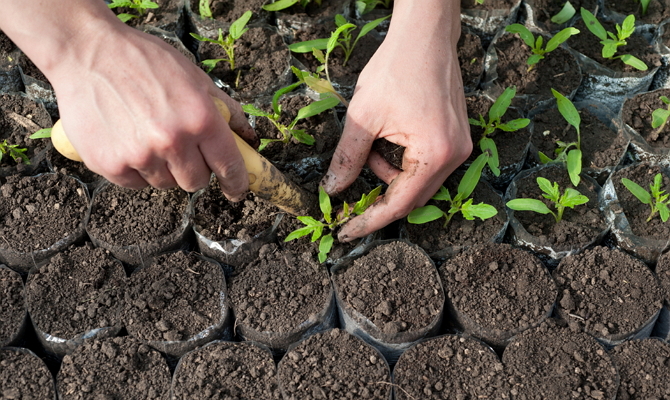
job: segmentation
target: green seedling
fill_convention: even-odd
[[[211,0],[199,0],[199,12],[202,19],[209,18],[209,19],[213,19],[212,10],[211,12],[210,3]]]
[[[235,71],[235,54],[234,50],[235,46],[235,41],[239,39],[243,34],[249,30],[246,25],[252,16],[252,11],[246,11],[242,16],[232,23],[229,29],[228,34],[224,39],[222,29],[219,28],[218,33],[218,39],[216,40],[204,37],[194,33],[190,33],[191,36],[200,41],[213,43],[221,46],[229,58],[213,59],[203,60],[202,63],[207,69],[208,73],[212,71],[220,61],[229,61],[230,69]]]
[[[639,0],[639,1],[641,8],[641,13],[643,16],[647,14],[648,7],[651,1],[652,0]]]
[[[311,234],[311,242],[315,242],[320,239],[318,258],[321,263],[325,262],[332,247],[334,240],[333,233],[335,229],[343,225],[355,216],[363,214],[367,208],[375,202],[381,192],[381,185],[373,190],[368,194],[363,194],[360,200],[352,206],[344,202],[341,212],[336,212],[334,217],[330,198],[323,188],[319,186],[319,203],[321,211],[323,215],[323,220],[318,220],[309,216],[300,216],[296,218],[307,226],[291,232],[284,240],[286,242]],[[327,234],[323,235],[325,229],[329,230]]]
[[[334,96],[346,107],[348,107],[349,103],[333,86],[331,82],[326,79],[321,78],[319,68],[316,73],[311,73],[307,71],[303,71],[293,66],[290,67],[296,76],[299,82],[305,84],[316,92],[320,94],[322,99],[328,96]]]
[[[660,96],[659,99],[666,105],[665,109],[661,108],[657,109],[652,112],[652,128],[655,129],[651,138],[652,140],[656,140],[661,132],[664,128],[670,116],[670,100],[665,96]]]
[[[4,155],[8,155],[16,162],[22,161],[25,164],[30,165],[30,161],[26,154],[27,148],[19,148],[18,145],[12,145],[8,144],[7,140],[3,140],[0,144],[0,159],[1,161]]]
[[[563,29],[546,42],[546,46],[543,47],[544,42],[543,35],[538,35],[536,39],[533,34],[523,25],[516,23],[510,25],[505,28],[506,31],[512,33],[517,33],[526,44],[530,47],[533,54],[528,58],[527,63],[529,66],[528,70],[530,71],[538,62],[544,58],[544,55],[556,49],[561,44],[565,42],[571,36],[579,33],[579,30],[571,27]]]
[[[582,7],[581,14],[585,24],[590,31],[601,40],[600,42],[603,46],[601,54],[604,59],[621,59],[624,63],[633,67],[641,71],[645,71],[649,68],[643,61],[630,54],[615,55],[619,46],[627,45],[626,39],[630,37],[635,31],[635,16],[631,14],[624,19],[622,25],[616,24],[617,33],[615,34],[606,30],[593,14]]]
[[[544,193],[542,196],[554,203],[555,212],[550,210],[543,201],[535,199],[520,198],[511,200],[506,203],[507,207],[516,211],[531,211],[543,214],[551,214],[554,216],[556,223],[561,222],[565,208],[570,208],[587,203],[589,199],[574,188],[566,188],[562,195],[560,192],[558,183],[554,182],[553,184],[547,179],[539,176],[536,180],[539,187]]]
[[[52,128],[43,128],[45,129],[41,129],[29,136],[30,139],[37,139],[50,138],[51,136],[51,132]]]
[[[285,125],[280,122],[282,110],[278,99],[283,95],[292,91],[302,84],[298,82],[281,89],[274,94],[272,101],[272,112],[265,112],[250,104],[242,107],[245,112],[251,115],[268,118],[279,131],[282,135],[282,139],[262,139],[258,151],[263,150],[270,142],[279,142],[288,143],[293,137],[299,142],[309,145],[313,145],[315,141],[314,137],[309,134],[302,129],[295,129],[296,125],[299,121],[319,114],[338,105],[340,101],[337,97],[327,96],[304,107],[299,110],[296,116],[289,125]]]
[[[263,8],[266,11],[280,11],[288,8],[294,5],[299,3],[304,9],[311,3],[321,6],[322,0],[279,0],[270,4],[264,5]]]
[[[449,223],[453,216],[460,212],[465,219],[469,220],[473,220],[477,217],[483,220],[493,217],[497,214],[497,210],[493,206],[483,203],[473,204],[473,200],[470,196],[475,188],[480,179],[482,170],[485,165],[489,156],[487,153],[482,153],[469,167],[460,182],[457,189],[457,193],[453,198],[447,189],[442,185],[439,190],[432,198],[432,200],[445,201],[449,203],[449,208],[447,212],[438,207],[433,205],[429,205],[415,209],[407,217],[408,222],[415,224],[421,224],[436,220],[442,217],[445,217],[444,228]]]
[[[575,16],[576,12],[574,6],[569,2],[571,1],[567,1],[559,13],[552,17],[550,22],[557,24],[563,24],[567,22]]]
[[[126,13],[122,13],[117,16],[121,21],[126,22],[131,19],[136,18],[142,17],[147,9],[155,9],[159,7],[158,4],[150,0],[112,0],[108,5],[109,8],[112,9],[119,7],[125,7],[137,10],[139,15],[135,15]]]
[[[484,129],[482,136],[478,143],[482,153],[489,153],[490,155],[487,162],[489,167],[495,176],[500,176],[498,151],[495,142],[489,136],[499,129],[506,132],[513,132],[526,127],[531,121],[525,118],[514,119],[506,123],[501,123],[501,119],[504,115],[509,107],[516,93],[516,87],[513,86],[506,89],[496,100],[489,110],[488,115],[488,121],[480,114],[478,119],[469,118],[469,123],[474,126],[478,126]]]
[[[391,7],[392,0],[356,0],[355,5],[356,9],[359,15],[363,15],[368,13],[375,9],[379,5],[380,5],[387,9]]]
[[[655,175],[653,184],[650,184],[650,193],[636,183],[626,178],[622,178],[621,182],[628,190],[644,204],[650,205],[651,211],[649,216],[646,221],[649,222],[658,213],[662,221],[666,222],[670,216],[670,212],[668,205],[670,202],[669,195],[663,190],[661,190],[662,179],[662,175],[659,173]]]
[[[574,127],[577,133],[577,141],[568,143],[561,141],[557,141],[558,148],[555,151],[556,158],[553,160],[542,152],[538,152],[540,160],[543,164],[551,162],[561,162],[565,163],[572,183],[575,186],[579,185],[582,166],[581,137],[580,128],[581,119],[579,113],[573,103],[567,98],[557,91],[552,88],[552,92],[557,101],[558,110],[567,122]]]

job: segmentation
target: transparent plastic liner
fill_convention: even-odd
[[[666,301],[666,303],[659,312],[659,314],[650,336],[653,337],[657,337],[667,342],[670,341],[670,309]]]
[[[357,311],[341,298],[337,285],[333,282],[338,312],[341,328],[358,337],[377,349],[391,365],[395,364],[402,353],[420,339],[435,336],[438,332],[444,316],[444,304],[441,305],[439,313],[429,325],[415,330],[393,334],[385,333],[365,316]],[[434,263],[426,253],[418,246],[405,240],[393,239],[389,240],[378,240],[371,242],[360,248],[357,256],[344,259],[331,267],[331,275],[349,267],[355,259],[359,258],[378,246],[394,242],[403,242],[415,248],[427,257],[434,269],[441,291],[446,299],[446,295]]]
[[[55,254],[67,248],[84,237],[86,233],[85,227],[88,221],[88,211],[80,221],[77,227],[65,237],[61,239],[44,249],[36,250],[28,253],[20,252],[11,248],[0,248],[0,262],[23,275],[27,275],[29,272],[45,263]],[[63,179],[73,179],[82,188],[87,204],[91,204],[87,186],[74,177],[67,176],[63,176]],[[32,178],[36,178],[45,175],[52,175],[55,173],[46,173],[36,175]],[[2,241],[0,247],[7,243]]]
[[[461,9],[461,22],[469,27],[481,37],[485,48],[492,39],[494,35],[504,27],[516,21],[519,10],[522,2],[519,0],[508,10],[504,9],[491,10],[465,9]]]
[[[86,232],[94,245],[108,250],[115,257],[130,266],[131,270],[140,267],[144,267],[150,260],[154,256],[166,252],[183,248],[187,245],[187,239],[190,232],[191,224],[190,211],[188,205],[182,217],[182,222],[176,230],[169,234],[146,242],[140,242],[128,245],[118,245],[114,243],[109,243],[97,237],[89,228],[88,224],[97,196],[111,184],[108,180],[104,180],[96,188],[92,196],[86,216]]]
[[[576,12],[574,16],[568,21],[562,24],[555,24],[550,22],[546,24],[539,22],[537,18],[536,7],[533,0],[524,0],[523,4],[526,15],[526,25],[538,29],[546,31],[552,34],[554,34],[565,28],[573,26],[576,21],[579,17],[579,13]],[[598,9],[597,3],[594,9],[588,10],[595,15]]]
[[[669,20],[663,22],[656,27],[656,36],[654,39],[654,48],[661,56],[661,65],[655,76],[649,89],[650,90],[655,90],[665,88],[670,88],[670,49],[667,44],[663,42],[663,36],[666,29],[670,29]]]
[[[16,346],[21,345],[24,341],[25,336],[27,329],[29,325],[29,317],[26,303],[25,298],[25,285],[22,279],[22,289],[24,301],[23,302],[23,313],[24,315],[20,324],[16,328],[14,332],[4,341],[0,341],[0,347],[12,346]],[[0,264],[0,269],[6,269],[10,271],[14,274],[18,274],[17,272],[8,267],[4,265]]]
[[[577,254],[586,249],[601,242],[605,235],[609,232],[609,228],[606,228],[593,237],[588,243],[565,250],[559,250],[550,246],[539,244],[539,238],[530,234],[514,215],[514,211],[508,208],[507,210],[510,220],[510,225],[512,229],[512,245],[531,251],[543,261],[550,269],[557,266],[561,259],[572,254]],[[517,186],[518,181],[531,175],[545,168],[564,168],[559,164],[549,164],[522,171],[512,182],[508,188],[505,198],[506,202],[512,199],[516,198]],[[593,190],[594,192],[599,193],[600,187],[595,180],[587,175],[581,174],[581,181]]]
[[[33,357],[38,360],[44,367],[45,372],[49,371],[47,366],[43,360],[34,353],[34,352],[27,348],[21,347],[14,347],[9,346],[5,347],[2,347],[2,350],[8,351],[12,351],[27,355]],[[57,390],[56,381],[50,372],[48,375],[53,391],[54,395],[53,400],[59,399],[58,391]],[[30,382],[25,382],[28,384]]]
[[[670,238],[664,240],[654,239],[650,237],[646,237],[638,236],[633,233],[627,218],[617,196],[612,180],[613,172],[603,186],[598,198],[599,206],[603,211],[604,215],[612,233],[616,240],[616,246],[651,265],[655,265],[661,255],[670,246]],[[659,166],[665,176],[670,176],[670,160],[667,159],[657,163],[650,163],[649,166]]]

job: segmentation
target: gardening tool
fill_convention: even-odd
[[[288,213],[299,216],[316,215],[318,209],[316,196],[304,190],[284,175],[268,160],[261,155],[234,132],[232,133],[238,148],[242,155],[249,177],[249,190],[262,199],[266,200]],[[54,147],[64,156],[72,160],[82,162],[81,158],[71,144],[64,131],[60,119],[52,127],[51,137]],[[228,123],[231,117],[230,111],[225,103],[218,98],[212,97],[217,108]]]

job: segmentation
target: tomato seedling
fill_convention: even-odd
[[[30,161],[26,154],[27,148],[19,148],[18,145],[12,145],[8,144],[7,140],[3,140],[0,144],[0,159],[1,161],[4,155],[8,155],[16,162],[22,161],[25,164],[30,165]]]
[[[155,9],[159,7],[158,4],[150,0],[112,0],[108,5],[109,8],[112,9],[119,7],[125,7],[137,10],[139,15],[135,15],[126,13],[121,13],[116,16],[122,21],[126,22],[131,19],[136,18],[142,17],[147,9]]]
[[[664,128],[670,116],[670,100],[665,96],[660,96],[659,98],[666,106],[665,110],[664,108],[655,109],[652,113],[652,128],[657,130],[653,132],[652,140],[656,140],[661,132]]]
[[[535,199],[519,198],[508,201],[506,204],[510,209],[517,211],[531,211],[543,214],[552,214],[555,219],[556,223],[561,222],[565,208],[574,208],[575,206],[584,204],[589,201],[588,197],[583,195],[575,189],[571,188],[566,188],[562,195],[560,192],[558,183],[554,182],[553,185],[548,179],[541,177],[537,177],[536,181],[540,189],[544,192],[542,196],[554,203],[555,212],[549,209],[543,201]]]
[[[242,35],[250,29],[246,27],[246,25],[252,16],[252,11],[246,11],[242,16],[232,23],[229,29],[228,35],[224,38],[222,29],[219,27],[218,34],[218,38],[216,40],[204,37],[194,33],[190,33],[191,36],[200,41],[212,43],[220,45],[223,49],[228,57],[227,58],[202,60],[202,64],[207,68],[208,73],[212,71],[220,61],[228,61],[231,70],[235,70],[235,41],[241,38]]]
[[[528,28],[520,24],[516,23],[507,26],[505,29],[507,32],[519,34],[522,40],[530,47],[533,54],[527,59],[527,63],[529,66],[528,71],[530,71],[538,62],[544,58],[544,55],[556,49],[570,37],[580,32],[578,29],[570,27],[563,29],[546,42],[546,44],[543,48],[544,40],[541,34],[535,38]]]
[[[311,3],[321,6],[322,0],[279,0],[270,4],[264,5],[262,8],[266,11],[280,11],[288,8],[294,5],[299,3],[304,9]]]
[[[554,16],[550,19],[552,23],[559,24],[563,24],[569,21],[576,13],[574,6],[567,0],[563,7],[559,12],[559,13]]]
[[[650,186],[650,191],[647,191],[639,185],[631,180],[626,178],[621,179],[622,184],[641,202],[650,206],[651,210],[650,214],[646,221],[649,222],[658,213],[662,221],[666,222],[670,216],[670,212],[668,205],[670,202],[669,195],[663,190],[661,190],[662,179],[662,175],[659,173],[654,176],[654,182]]]
[[[355,5],[356,9],[359,15],[364,15],[370,12],[375,9],[379,5],[380,5],[387,9],[391,7],[392,0],[356,0]]]

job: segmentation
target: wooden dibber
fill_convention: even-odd
[[[318,201],[316,196],[306,191],[285,176],[271,163],[235,133],[232,133],[238,148],[242,155],[249,177],[249,190],[259,197],[268,201],[284,211],[296,216],[316,215],[318,211]],[[72,160],[82,162],[80,156],[71,144],[64,131],[60,119],[52,127],[51,137],[54,147],[64,156]],[[225,103],[218,98],[212,97],[217,108],[228,123],[231,117],[230,111]]]

